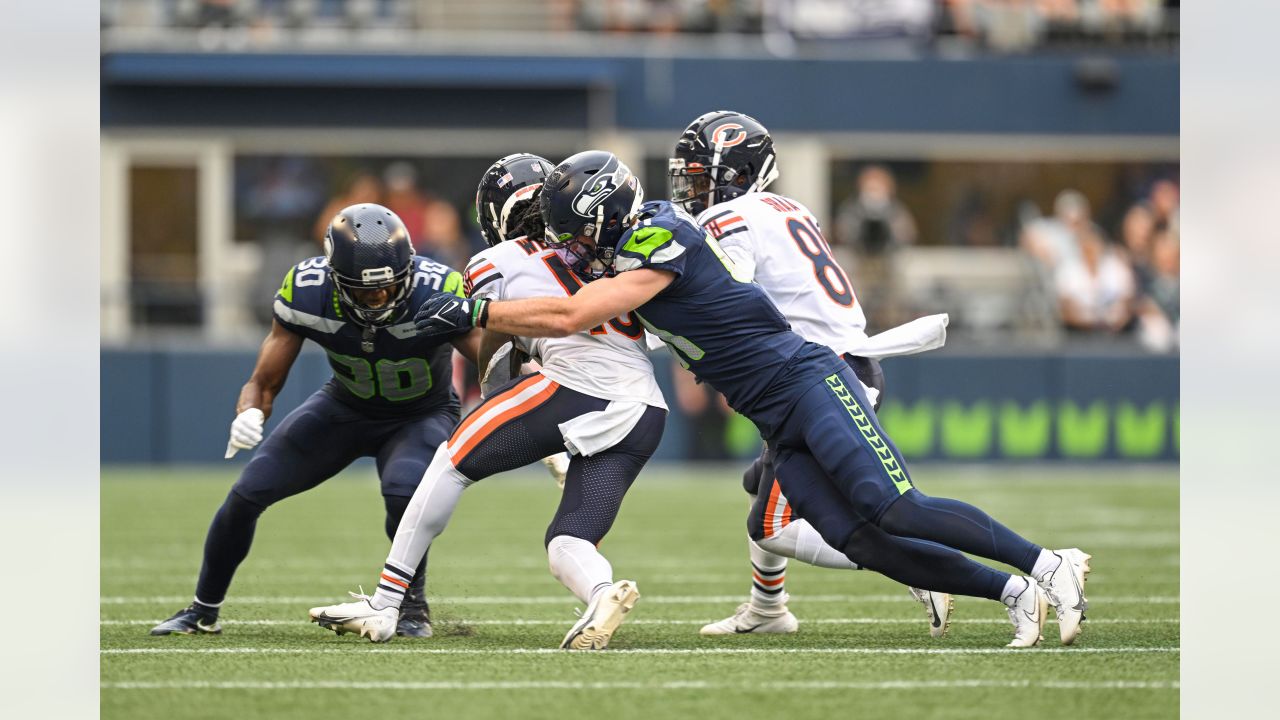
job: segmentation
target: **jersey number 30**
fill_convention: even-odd
[[[812,264],[816,279],[833,302],[845,307],[852,307],[856,301],[851,284],[843,271],[831,257],[828,245],[818,229],[809,217],[802,220],[792,217],[787,220],[787,229],[801,251]]]

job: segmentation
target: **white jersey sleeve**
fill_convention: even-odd
[[[666,405],[646,353],[645,331],[638,318],[629,313],[592,329],[562,338],[515,338],[516,345],[540,362],[543,375],[568,388],[602,399],[638,402],[665,409]],[[543,249],[538,243],[518,239],[503,242],[476,255],[467,266],[467,281],[473,297],[486,297],[496,301],[538,297],[561,297],[575,293],[582,285],[553,251]]]
[[[751,267],[753,280],[761,286],[791,323],[793,330],[809,341],[828,346],[838,354],[850,353],[866,341],[866,318],[845,272],[835,261],[816,219],[808,209],[794,200],[770,193],[747,193],[728,202],[716,204],[701,215],[699,221],[740,267]],[[740,259],[749,253],[750,260]]]

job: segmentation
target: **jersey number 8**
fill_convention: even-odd
[[[851,284],[843,271],[830,255],[829,247],[811,218],[802,220],[790,217],[787,221],[787,229],[801,251],[813,265],[813,271],[818,282],[832,301],[844,307],[852,307],[856,301]]]

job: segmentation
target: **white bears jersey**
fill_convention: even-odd
[[[739,268],[761,286],[785,316],[796,333],[809,341],[828,346],[838,355],[853,351],[866,343],[866,319],[847,276],[835,261],[813,215],[797,201],[767,192],[754,192],[712,206],[697,218]]]
[[[517,347],[538,360],[543,375],[570,389],[605,400],[630,401],[667,409],[647,355],[644,327],[632,312],[589,330],[562,338],[515,338]],[[470,261],[465,272],[465,288],[468,296],[502,300],[571,295],[582,287],[582,281],[573,274],[556,253],[531,240],[521,238],[503,242],[476,254]]]

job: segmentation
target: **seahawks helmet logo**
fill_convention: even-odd
[[[583,217],[592,217],[596,208],[628,181],[631,175],[628,168],[615,160],[608,165],[588,180],[573,201],[572,208],[575,213]]]

